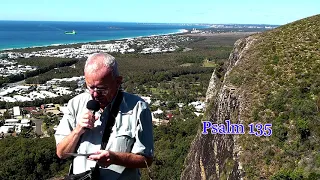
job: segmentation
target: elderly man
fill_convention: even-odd
[[[140,179],[139,168],[143,168],[148,166],[152,163],[153,151],[154,147],[153,140],[151,113],[146,103],[140,97],[120,91],[122,79],[118,72],[117,63],[114,57],[108,54],[98,53],[90,56],[87,60],[84,68],[84,72],[87,88],[87,92],[78,95],[69,101],[68,106],[68,112],[65,113],[58,126],[55,136],[57,147],[57,155],[61,158],[66,158],[70,156],[70,153],[87,154],[94,153],[89,156],[75,156],[73,163],[73,174],[80,174],[99,164],[99,179]],[[100,150],[101,143],[105,125],[110,113],[110,110],[118,93],[122,93],[122,99],[120,104],[119,111],[115,119],[115,123],[113,127],[105,150]],[[87,102],[92,99],[97,101],[100,106],[100,110],[94,114],[86,108]]]

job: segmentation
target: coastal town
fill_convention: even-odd
[[[24,85],[6,88],[2,88],[0,92],[0,100],[8,102],[16,102],[33,101],[37,99],[41,99],[58,97],[64,95],[70,95],[74,96],[86,91],[83,85],[84,81],[84,76],[78,77],[59,79],[53,79],[45,84],[34,86]],[[37,118],[46,116],[55,117],[61,119],[67,107],[67,104],[55,104],[51,103],[49,104],[44,104],[39,107],[31,106],[33,107],[23,107],[15,106],[12,108],[4,109],[0,109],[0,116],[6,118],[1,122],[0,120],[0,138],[6,135],[8,135],[14,132],[18,134],[21,132],[22,127],[32,127],[37,134],[42,135],[44,132],[41,121]],[[172,113],[161,110],[160,105],[166,103],[156,100],[149,96],[140,96],[151,106],[159,107],[158,109],[152,112],[152,121],[154,125],[160,125],[168,123],[172,117]],[[197,101],[187,104],[195,109],[194,114],[198,116],[203,114],[205,107],[205,103],[200,101]],[[77,81],[79,86],[75,91],[70,91],[68,87],[60,87],[59,84],[64,81]],[[184,104],[182,103],[177,103],[178,108],[183,108]],[[53,129],[55,129],[57,124],[54,124]],[[34,119],[38,124],[33,123]]]
[[[2,59],[0,59],[0,63],[1,67],[0,68],[0,77],[7,77],[11,75],[14,75],[24,73],[30,71],[34,71],[38,69],[36,67],[20,65],[14,60]]]
[[[167,35],[163,36],[154,36],[120,40],[104,44],[86,44],[82,45],[78,48],[49,49],[44,51],[36,51],[28,53],[24,53],[11,51],[0,54],[0,76],[4,77],[12,75],[22,74],[29,71],[36,71],[38,67],[30,66],[26,66],[18,64],[17,59],[22,58],[45,57],[76,58],[85,58],[89,55],[96,52],[137,53],[145,54],[177,51],[179,48],[178,43],[190,41],[192,38],[185,36],[176,36]],[[43,84],[28,84],[24,83],[14,84],[8,84],[0,89],[0,100],[7,103],[28,102],[37,100],[41,100],[60,97],[66,95],[73,97],[86,91],[84,75],[79,77],[63,78],[54,78]],[[6,135],[14,133],[20,134],[22,127],[33,128],[35,132],[40,135],[48,136],[48,127],[44,128],[43,120],[38,120],[44,117],[55,117],[59,120],[63,115],[66,108],[66,104],[57,104],[50,103],[43,104],[39,107],[34,106],[28,107],[23,107],[15,106],[12,108],[0,109],[0,117],[4,117],[0,124],[0,138]],[[155,125],[167,124],[173,116],[171,112],[163,110],[160,105],[166,103],[153,98],[152,96],[146,96],[139,94],[154,110],[152,113],[153,123]],[[186,105],[194,108],[194,115],[199,116],[204,112],[205,106],[204,102],[196,101]],[[64,87],[62,82],[71,82],[77,84],[77,88]],[[177,102],[178,108],[183,108],[185,104]],[[50,128],[55,129],[58,121],[55,121]]]
[[[0,58],[4,58],[15,59],[20,58],[43,57],[49,57],[72,58],[78,58],[78,59],[87,57],[90,54],[98,52],[115,53],[138,53],[145,54],[167,52],[172,52],[178,49],[177,43],[186,42],[191,40],[192,38],[186,36],[166,35],[161,36],[154,36],[134,38],[125,39],[121,40],[117,40],[113,42],[109,42],[105,43],[104,42],[96,43],[90,43],[84,44],[76,48],[55,48],[49,49],[42,51],[35,51],[27,53],[15,52],[14,49],[8,52],[0,53]]]

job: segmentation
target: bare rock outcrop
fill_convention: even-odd
[[[240,135],[222,134],[202,134],[202,128],[198,133],[192,144],[187,158],[185,162],[185,168],[181,176],[181,180],[187,180],[228,179],[242,179],[244,174],[239,157],[241,153],[241,148],[239,145],[238,140]],[[206,121],[210,121],[213,124],[218,124],[225,123],[225,120],[230,120],[231,123],[235,124],[239,124],[241,119],[241,113],[243,105],[242,96],[240,90],[236,88],[231,84],[227,84],[225,81],[221,83],[214,72],[210,81],[206,96],[206,102],[209,104],[206,112],[212,112],[207,114]],[[230,72],[242,59],[249,48],[255,40],[252,36],[237,41],[233,50],[229,57],[227,69],[224,79],[226,79]]]

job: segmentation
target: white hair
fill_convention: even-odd
[[[89,63],[93,71],[98,69],[102,67],[99,67],[99,63],[97,63],[91,64],[92,60],[94,62],[95,59],[99,57],[102,57],[103,59],[103,65],[108,68],[111,68],[112,72],[112,75],[114,78],[119,76],[118,65],[114,57],[109,54],[103,53],[95,53],[91,55],[87,58],[84,69],[85,72],[89,65]]]

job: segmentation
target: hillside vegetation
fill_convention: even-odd
[[[246,54],[243,54],[243,59],[232,70],[225,82],[235,85],[241,91],[245,100],[245,108],[242,116],[243,120],[247,125],[253,122],[272,123],[272,127],[273,133],[271,137],[241,136],[241,144],[244,151],[242,154],[242,161],[244,165],[245,175],[248,179],[308,179],[320,179],[320,73],[320,15],[318,15],[291,23],[273,30],[264,33],[253,35],[253,43],[248,50]]]
[[[57,173],[62,170],[66,171],[68,168],[71,161],[61,160],[55,155],[55,142],[53,137],[49,138],[38,138],[36,139],[20,137],[7,137],[7,138],[0,140],[0,162],[0,179],[5,180],[5,179],[12,180],[22,180],[47,179],[53,176],[58,174],[60,176],[64,175]]]

